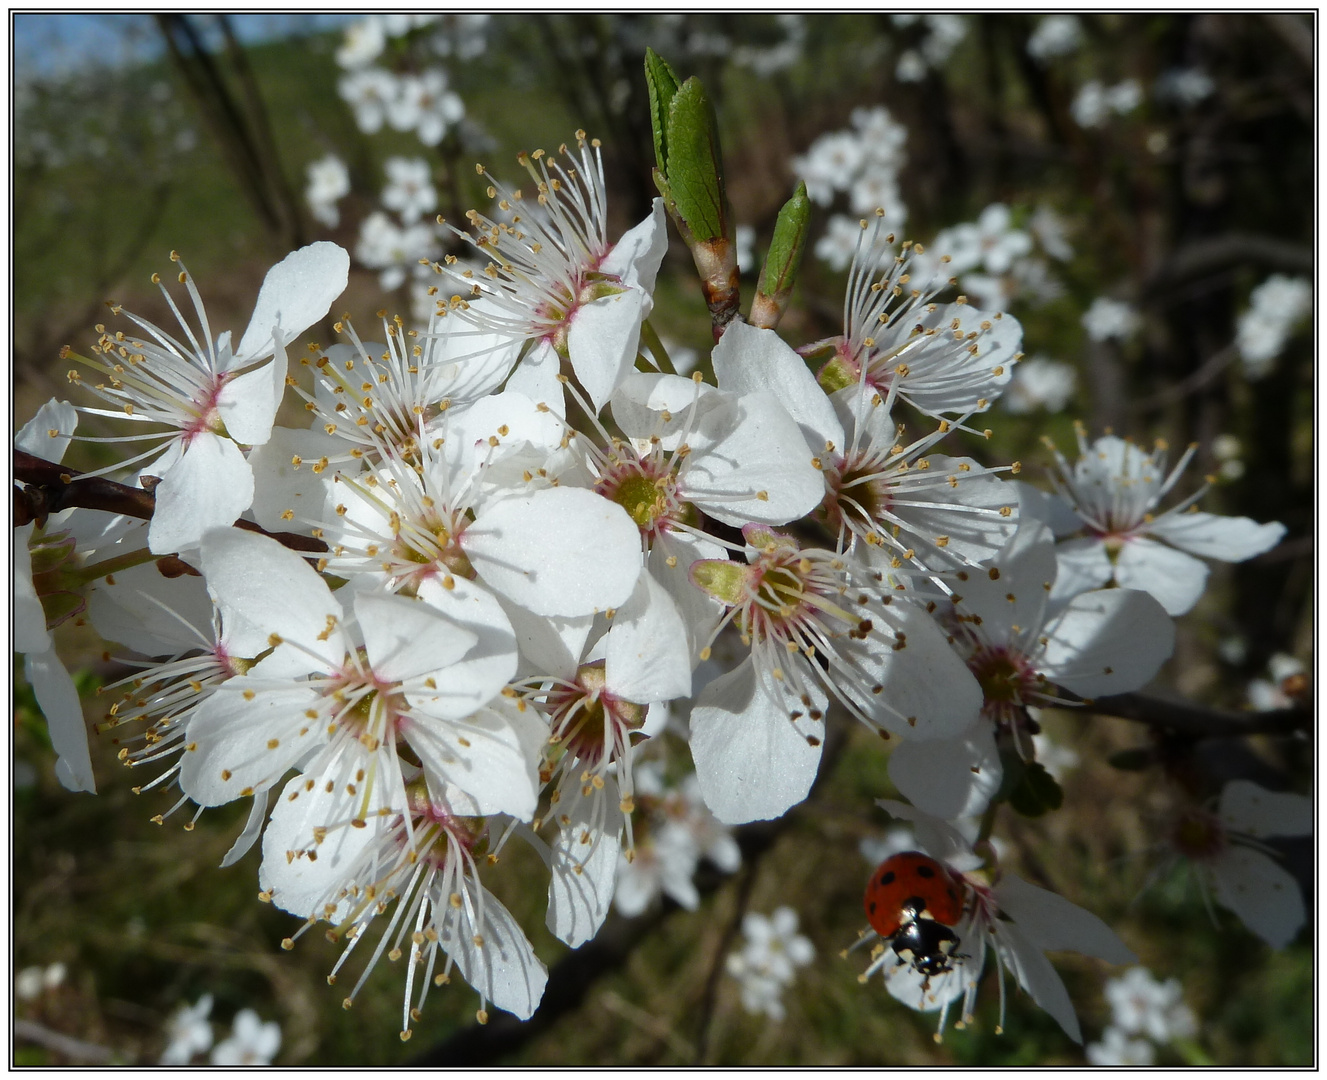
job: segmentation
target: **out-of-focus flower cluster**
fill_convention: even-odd
[[[1183,990],[1179,980],[1172,978],[1159,983],[1145,967],[1131,967],[1121,977],[1106,981],[1105,996],[1112,1013],[1111,1023],[1104,1031],[1100,1042],[1087,1045],[1085,1050],[1089,1063],[1100,1066],[1150,1065],[1155,1063],[1156,1046],[1193,1038],[1198,1031],[1197,1018],[1183,1000]]]
[[[742,921],[743,943],[741,948],[725,957],[726,971],[740,983],[743,1006],[750,1013],[762,1013],[774,1020],[781,1020],[787,1015],[782,1000],[783,990],[795,981],[796,970],[814,961],[815,951],[809,939],[797,933],[799,917],[791,907],[781,906],[768,916],[755,912],[747,912]]]

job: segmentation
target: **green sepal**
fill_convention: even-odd
[[[678,90],[679,83],[675,73],[668,64],[651,49],[646,48],[645,69],[649,97],[654,146],[659,174],[666,174],[667,148],[667,120],[671,103]]]
[[[1041,763],[1033,761],[1025,764],[1021,775],[1010,790],[1008,800],[1010,807],[1025,817],[1038,817],[1051,810],[1059,809],[1063,803],[1063,790]]]
[[[795,192],[779,212],[769,250],[764,263],[757,288],[757,296],[766,296],[776,299],[785,298],[791,293],[802,259],[811,207],[804,182],[799,182]]]
[[[1148,746],[1130,748],[1113,753],[1108,757],[1107,762],[1113,768],[1124,771],[1143,771],[1155,763],[1155,754],[1152,748]]]
[[[698,588],[728,605],[737,605],[746,594],[745,586],[750,573],[750,566],[728,560],[696,560],[692,565],[690,573],[691,582]]]
[[[722,155],[717,132],[717,120],[711,103],[698,79],[693,76],[680,86],[671,99],[668,110],[663,147],[665,154],[663,171],[679,221],[685,225],[696,242],[706,242],[728,238],[729,226],[723,177]]]
[[[823,366],[817,376],[818,383],[827,394],[831,394],[837,391],[856,384],[858,380],[858,373],[842,357],[835,355]]]

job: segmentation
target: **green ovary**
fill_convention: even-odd
[[[642,475],[626,477],[619,483],[612,499],[623,507],[641,530],[649,530],[666,509],[666,499],[665,494],[654,480]]]

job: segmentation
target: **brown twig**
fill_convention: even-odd
[[[702,1066],[707,1051],[720,979],[725,969],[726,959],[747,910],[757,876],[758,863],[752,860],[744,866],[733,913],[715,950],[702,997],[700,1013],[700,1027],[696,1038],[693,1065]]]
[[[1238,737],[1260,734],[1290,735],[1311,730],[1312,713],[1306,708],[1295,708],[1258,712],[1240,712],[1210,708],[1189,702],[1164,699],[1136,693],[1127,693],[1094,699],[1086,708],[1092,713],[1126,719],[1145,724],[1163,731],[1198,739]]]
[[[15,1017],[13,1031],[15,1038],[38,1044],[74,1062],[100,1064],[107,1064],[113,1062],[114,1052],[109,1048],[80,1040],[48,1028],[32,1020]]]
[[[74,507],[99,510],[150,521],[155,510],[155,497],[152,492],[97,476],[85,476],[78,471],[17,449],[14,453],[14,478],[25,486],[15,490],[15,519],[21,524],[31,520],[43,520],[50,514]],[[269,536],[292,550],[315,553],[328,551],[326,543],[312,537],[286,532],[270,532],[252,522],[236,520],[235,527]]]

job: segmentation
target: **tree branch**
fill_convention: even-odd
[[[84,476],[78,471],[15,448],[14,455],[14,478],[25,486],[15,490],[15,519],[20,525],[32,520],[43,520],[49,515],[74,507],[98,510],[148,520],[152,518],[155,508],[155,497],[152,492],[97,476]],[[316,538],[288,532],[270,532],[252,522],[237,520],[233,526],[271,537],[292,550],[315,553],[328,551],[326,543]]]
[[[1190,702],[1169,700],[1136,693],[1129,693],[1098,698],[1085,705],[1089,712],[1135,721],[1165,731],[1198,739],[1271,734],[1287,735],[1309,731],[1313,714],[1307,708],[1295,708],[1258,712],[1240,712],[1208,708]]]

